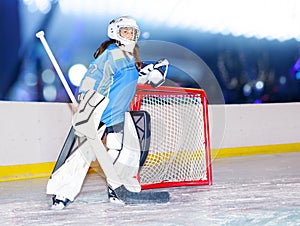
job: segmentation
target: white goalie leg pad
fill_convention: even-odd
[[[95,138],[97,139],[93,139],[87,138],[88,143],[94,152],[99,163],[106,177],[106,178],[110,178],[110,179],[113,183],[111,187],[113,189],[115,189],[119,187],[124,184],[123,180],[119,177],[113,164],[112,158],[108,154],[107,150],[99,137]]]
[[[93,151],[106,177],[110,178],[114,181],[115,185],[113,189],[118,187],[124,184],[117,173],[113,165],[112,159],[110,157],[106,149],[101,140],[101,138],[96,132],[102,115],[109,101],[109,99],[96,92],[93,90],[89,90],[80,99],[80,103],[77,111],[73,119],[73,124],[75,131],[77,135],[85,137],[90,147]]]
[[[110,100],[106,97],[93,90],[88,90],[85,94],[80,96],[80,101],[77,112],[75,114],[73,118],[72,123],[76,132],[77,136],[85,136],[94,140],[97,135],[97,129],[101,118],[103,113],[106,108],[109,101]]]
[[[119,176],[124,182],[125,187],[130,191],[137,192],[141,191],[141,187],[139,182],[137,178],[138,170],[139,170],[140,156],[141,149],[135,125],[129,112],[125,112],[124,129],[123,135],[120,133],[109,133],[107,137],[107,141],[106,145],[109,150],[108,152],[112,159],[114,163],[114,167],[116,171]],[[110,185],[114,182],[108,177],[107,180]]]
[[[114,162],[119,156],[120,152],[122,148],[123,134],[122,132],[117,132],[119,133],[108,133],[106,139],[106,145],[108,149],[108,152],[111,157],[113,161]]]
[[[47,194],[53,194],[58,196],[67,198],[71,201],[73,201],[80,191],[85,177],[92,161],[96,160],[96,157],[93,151],[87,143],[88,142],[83,142],[58,170],[55,171],[49,180],[47,186],[46,190]]]

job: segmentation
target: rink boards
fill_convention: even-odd
[[[0,181],[14,180],[27,178],[44,177],[49,176],[71,125],[72,112],[71,105],[64,103],[8,102],[3,102],[0,102],[1,127],[0,134],[1,139],[0,168]],[[286,103],[282,104],[262,104],[224,105],[209,105],[211,141],[211,159],[228,157],[237,156],[259,154],[267,154],[285,152],[295,152],[300,151],[300,122],[299,118],[300,112],[300,103]]]

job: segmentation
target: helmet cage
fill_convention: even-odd
[[[118,26],[118,32],[117,30],[118,38],[121,39],[125,39],[131,41],[137,42],[138,39],[140,35],[140,33],[139,29],[135,27],[123,26]],[[125,28],[129,28],[133,29],[133,38],[131,40],[121,36],[121,30]]]
[[[125,51],[132,52],[138,39],[140,35],[140,31],[138,26],[136,22],[133,18],[129,17],[121,17],[119,18],[111,21],[108,27],[108,37],[117,41],[117,43],[121,49]],[[122,28],[132,28],[134,32],[133,39],[131,40],[121,36],[120,33]]]

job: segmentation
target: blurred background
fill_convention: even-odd
[[[0,0],[0,27],[1,37],[0,45],[1,49],[0,70],[0,100],[19,101],[34,101],[69,102],[69,99],[39,39],[34,35],[41,30],[45,31],[45,36],[62,70],[74,93],[95,51],[102,42],[107,39],[106,33],[108,24],[111,19],[123,15],[133,16],[137,20],[141,30],[141,41],[150,40],[160,40],[175,43],[190,50],[202,59],[214,74],[221,88],[226,104],[290,102],[300,102],[300,0],[246,0],[242,1],[228,0],[187,0],[159,1],[129,0],[125,1],[105,0]],[[198,88],[199,84],[194,82],[183,73],[173,71],[172,80],[181,86]]]

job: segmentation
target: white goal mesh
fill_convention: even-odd
[[[138,87],[134,101],[135,106],[133,110],[142,110],[146,111],[150,114],[151,128],[151,137],[149,153],[145,163],[140,173],[140,181],[145,190],[147,188],[192,185],[211,184],[211,173],[208,130],[207,107],[205,91],[197,89],[187,89],[171,87],[162,87],[155,89],[144,85]]]

